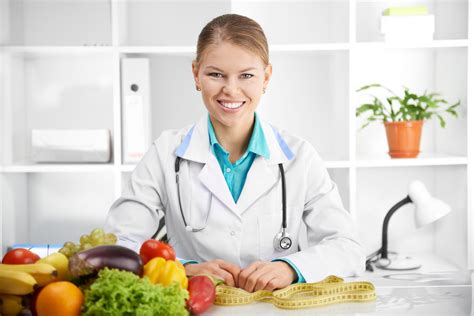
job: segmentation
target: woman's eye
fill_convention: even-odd
[[[223,77],[222,76],[222,74],[218,73],[209,73],[208,75],[212,77],[219,78]]]
[[[255,76],[253,74],[245,73],[247,74],[242,74],[242,75],[245,79],[249,79]]]

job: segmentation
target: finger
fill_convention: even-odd
[[[244,289],[249,292],[254,292],[255,290],[255,286],[258,281],[260,277],[264,276],[267,272],[265,268],[264,267],[260,268],[259,266],[254,272],[249,275],[245,284]]]
[[[234,279],[235,283],[237,283],[241,269],[240,267],[234,264],[227,262],[224,261],[219,263],[219,266],[223,269],[232,274],[232,275]]]
[[[269,282],[271,280],[275,277],[272,273],[268,272],[263,274],[257,279],[254,289],[254,291],[257,291],[266,289]]]
[[[270,291],[274,291],[276,289],[281,288],[280,282],[276,276],[268,281],[266,285],[263,289],[263,290]]]
[[[219,270],[215,272],[217,275],[217,277],[223,280],[224,280],[225,284],[229,286],[235,287],[235,283],[233,275],[227,271],[223,269],[217,269]]]
[[[241,271],[239,275],[238,282],[238,287],[243,289],[244,288],[247,281],[248,276],[255,271],[260,263],[261,262],[255,262],[253,263]]]

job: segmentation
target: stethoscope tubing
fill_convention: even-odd
[[[292,242],[290,235],[286,232],[287,224],[287,219],[286,196],[286,185],[285,172],[282,163],[278,163],[281,176],[282,186],[282,227],[281,232],[277,233],[275,239],[277,239],[275,249],[279,251],[284,251],[291,247]],[[184,214],[181,201],[179,179],[180,163],[182,159],[181,157],[177,156],[174,167],[176,176],[177,191],[178,195],[178,202],[182,219],[185,227],[187,231],[194,232],[198,232],[203,230],[207,225],[208,220],[210,211],[209,210],[206,217],[205,222],[203,226],[198,228],[194,228],[189,225],[186,220]],[[283,238],[289,239],[289,247],[283,247],[281,242]]]

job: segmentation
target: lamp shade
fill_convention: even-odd
[[[415,206],[415,222],[417,229],[423,226],[433,222],[441,218],[446,215],[451,211],[451,207],[447,204],[439,199],[432,197],[428,191],[423,183],[419,181],[412,181],[409,186],[408,195],[412,201]]]

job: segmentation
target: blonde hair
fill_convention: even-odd
[[[252,52],[261,58],[261,59],[266,67],[269,63],[269,52],[267,40],[263,30],[257,22],[245,16],[234,14],[225,14],[215,18],[204,27],[199,35],[197,45],[196,61],[198,66],[206,49],[211,45],[223,42],[228,42],[242,47]]]

